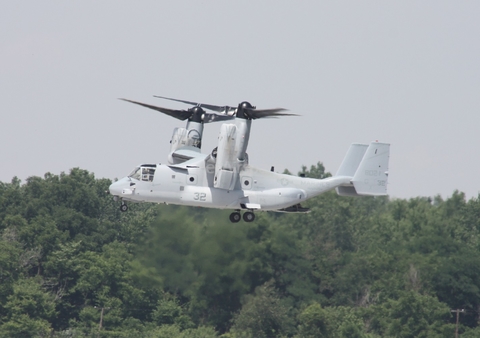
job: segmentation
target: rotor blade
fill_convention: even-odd
[[[154,97],[165,99],[169,100],[183,103],[201,107],[204,108],[214,111],[218,112],[222,112],[224,111],[228,114],[229,110],[234,109],[234,108],[227,106],[220,106],[207,104],[199,103],[191,101],[177,99],[165,97],[154,95]]]
[[[191,115],[191,112],[184,110],[177,110],[160,107],[143,103],[135,101],[122,98],[119,99],[125,101],[132,103],[146,107],[151,109],[156,110],[172,117],[176,118],[180,120],[184,120],[188,119]]]
[[[251,119],[255,119],[268,117],[287,116],[299,116],[298,114],[286,113],[282,113],[282,111],[286,111],[288,109],[280,108],[274,108],[272,109],[246,109],[248,115]]]

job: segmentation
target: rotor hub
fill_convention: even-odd
[[[254,109],[256,108],[249,103],[250,102],[245,101],[241,103],[240,102],[239,108],[244,109]]]
[[[236,116],[238,118],[247,119],[251,119],[249,112],[256,108],[249,103],[250,102],[244,101],[239,104],[237,109]]]
[[[205,113],[205,112],[201,107],[197,106],[194,107],[189,109],[190,113],[191,111],[191,116],[189,117],[189,121],[198,122],[198,123],[202,122],[203,117]]]

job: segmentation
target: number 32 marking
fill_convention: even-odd
[[[206,193],[200,193],[196,192],[195,194],[194,192],[194,200],[201,201],[206,201]]]

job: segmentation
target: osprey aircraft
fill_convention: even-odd
[[[252,121],[261,118],[296,115],[285,112],[284,108],[264,109],[257,109],[248,102],[242,102],[237,107],[213,105],[156,96],[160,98],[184,103],[193,106],[186,110],[169,109],[126,99],[122,100],[153,109],[180,120],[187,120],[186,128],[175,128],[170,142],[171,146],[166,163],[140,164],[127,176],[110,185],[108,192],[121,202],[120,210],[124,212],[128,210],[127,202],[149,202],[226,209],[231,209],[230,221],[236,223],[242,219],[246,222],[253,222],[257,211],[270,211],[296,213],[302,213],[310,211],[301,206],[302,202],[333,189],[341,196],[377,196],[386,195],[390,145],[386,143],[373,142],[369,144],[352,144],[335,176],[323,179],[317,179],[288,175],[260,169],[250,166],[247,151]],[[208,153],[201,153],[201,145],[204,123],[223,121],[218,138],[217,147]]]

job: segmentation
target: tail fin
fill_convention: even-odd
[[[351,144],[351,145],[341,165],[336,174],[336,176],[349,176],[353,177],[363,158],[367,150],[368,146],[367,144]]]
[[[386,195],[388,175],[388,168],[390,148],[390,144],[373,142],[369,145],[352,144],[343,162],[338,171],[337,175],[348,176],[353,176],[352,181],[353,186],[344,186],[336,188],[339,195],[358,196],[366,195],[367,196],[377,196]]]

